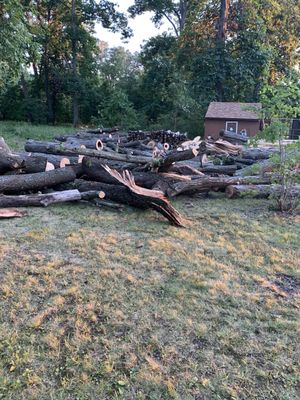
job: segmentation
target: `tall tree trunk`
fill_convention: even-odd
[[[72,64],[73,78],[74,80],[73,85],[74,83],[72,99],[73,117],[73,125],[75,128],[78,124],[79,118],[79,106],[77,88],[76,89],[77,83],[77,77],[78,79],[77,72],[77,29],[76,6],[76,0],[72,0],[72,36],[71,40],[72,46]]]
[[[220,0],[220,14],[219,18],[218,25],[216,40],[216,46],[218,54],[219,66],[218,64],[219,73],[216,80],[216,95],[218,101],[224,101],[223,91],[224,93],[223,82],[223,77],[224,73],[223,71],[225,64],[225,48],[227,35],[228,17],[229,16],[230,0]]]
[[[27,120],[31,123],[35,122],[31,111],[30,102],[30,98],[27,81],[26,80],[23,73],[21,75],[21,89],[24,97],[25,103],[25,107]]]

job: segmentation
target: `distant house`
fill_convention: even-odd
[[[261,121],[257,111],[257,114],[254,109],[261,110],[261,103],[248,103],[226,102],[211,102],[208,108],[205,118],[205,139],[209,136],[215,139],[219,139],[219,132],[222,130],[237,133],[243,133],[249,136],[254,136],[260,131]]]

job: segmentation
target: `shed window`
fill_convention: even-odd
[[[238,122],[236,121],[227,121],[226,124],[226,131],[233,132],[233,133],[237,133],[238,131]]]

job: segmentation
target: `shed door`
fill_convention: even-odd
[[[226,124],[226,131],[228,131],[233,133],[237,133],[238,131],[238,122],[236,121],[227,121]]]

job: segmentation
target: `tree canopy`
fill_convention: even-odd
[[[294,67],[300,62],[300,4],[298,0],[196,0],[136,0],[127,12],[130,18],[151,11],[154,23],[159,25],[166,21],[171,29],[161,35],[149,39],[138,54],[131,54],[122,48],[113,49],[96,38],[94,30],[97,23],[112,31],[118,31],[127,39],[132,33],[128,24],[127,16],[119,12],[114,2],[103,0],[69,0],[64,2],[56,0],[1,0],[0,5],[0,117],[4,119],[24,119],[34,122],[71,122],[75,124],[113,124],[131,127],[158,127],[185,130],[192,134],[201,133],[201,122],[210,101],[227,101],[256,102],[262,100],[266,89],[275,87],[277,83],[293,75],[295,84],[299,86],[299,75]]]

